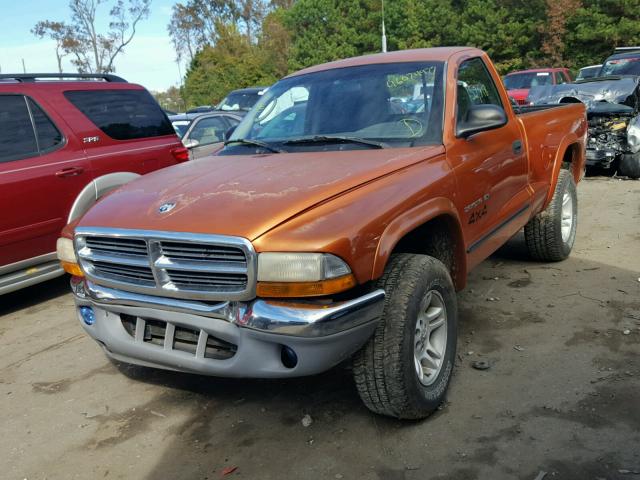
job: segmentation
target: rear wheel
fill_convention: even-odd
[[[531,219],[524,229],[525,239],[528,251],[534,259],[542,261],[561,261],[568,257],[575,241],[577,226],[577,193],[575,183],[571,171],[562,169],[560,172],[552,200],[545,210]]]
[[[424,418],[434,411],[444,401],[454,365],[457,336],[457,307],[454,287],[448,271],[442,262],[426,255],[398,254],[391,258],[379,285],[387,294],[382,318],[373,336],[354,359],[354,377],[359,394],[366,406],[376,413],[399,418],[412,419]]]
[[[619,165],[618,169],[620,174],[628,177],[634,179],[640,178],[640,152],[633,154],[623,154],[621,159]]]

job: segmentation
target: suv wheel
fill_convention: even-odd
[[[457,308],[455,291],[448,270],[442,262],[426,255],[408,254],[399,254],[392,257],[378,285],[386,291],[383,316],[373,336],[354,358],[354,378],[360,397],[369,409],[379,414],[406,419],[417,419],[427,417],[444,401],[454,365],[457,337]]]
[[[640,178],[640,152],[635,154],[623,154],[618,167],[619,173],[632,179],[636,179]]]
[[[574,180],[570,171],[563,168],[560,172],[552,200],[544,211],[532,218],[524,228],[525,239],[528,251],[534,259],[542,261],[561,261],[568,257],[575,241],[577,225],[577,193]]]

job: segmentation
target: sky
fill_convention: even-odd
[[[55,42],[46,40],[39,40],[30,31],[39,20],[68,21],[69,17],[68,0],[0,0],[2,7],[2,27],[0,31],[0,69],[2,73],[22,73],[22,59],[24,59],[27,72],[57,72],[57,64],[55,54]],[[138,24],[137,34],[125,50],[116,60],[116,73],[131,82],[138,83],[150,90],[166,90],[169,86],[180,84],[180,69],[184,74],[184,64],[179,69],[175,59],[175,55],[167,30],[172,6],[177,0],[152,0],[150,17]],[[105,19],[105,30],[110,5],[115,2],[111,0],[106,4],[99,5],[98,16]],[[63,69],[66,73],[76,71],[68,57],[64,59]]]

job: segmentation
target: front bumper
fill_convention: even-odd
[[[110,357],[124,362],[166,369],[217,376],[267,378],[304,376],[322,372],[348,358],[366,342],[373,332],[381,315],[385,294],[383,290],[378,290],[348,301],[324,304],[281,302],[258,299],[250,302],[221,302],[216,304],[178,300],[131,293],[100,286],[86,281],[72,283],[79,320],[85,331],[100,344]],[[235,347],[230,357],[221,359],[208,357],[210,340]],[[84,306],[92,307],[96,321],[89,326],[83,319],[79,309]],[[193,348],[185,350],[179,346],[177,332],[191,337]],[[153,337],[150,332],[151,326],[162,335]],[[122,319],[128,319],[130,327],[126,329]],[[290,359],[293,351],[295,362]]]
[[[620,152],[613,150],[608,150],[591,148],[587,148],[585,161],[587,166],[591,167],[596,166],[604,168],[610,168],[611,164],[617,157],[621,155]]]

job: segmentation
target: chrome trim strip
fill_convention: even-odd
[[[66,272],[58,265],[60,264],[56,262],[37,266],[39,271],[32,273],[11,273],[4,277],[0,277],[0,295],[6,294],[33,285],[61,276]]]
[[[187,260],[176,262],[163,255],[156,260],[154,265],[159,268],[182,271],[188,271],[208,273],[237,274],[246,274],[247,270],[246,264],[243,262],[218,262],[196,261]]]
[[[56,252],[53,252],[23,260],[13,263],[2,266],[0,266],[0,275],[22,269],[33,265],[37,265],[57,260],[57,256]]]
[[[178,299],[218,301],[228,301],[249,300],[255,297],[257,262],[257,255],[250,241],[241,237],[191,233],[93,227],[77,227],[74,242],[80,265],[89,280],[107,287],[141,294],[156,295]],[[171,259],[162,254],[161,245],[162,241],[184,243],[191,243],[195,245],[230,247],[238,249],[244,254],[246,261],[246,268],[240,268],[241,262],[229,262],[236,265],[224,265],[220,262],[196,262],[189,260],[182,262],[176,259]],[[207,287],[188,289],[176,287],[167,271],[172,269],[187,271],[226,274],[247,274],[247,283],[245,288],[231,287],[220,287],[211,292]],[[109,263],[149,268],[154,276],[155,286],[138,285],[132,280],[131,282],[116,280],[95,274],[92,262],[110,256]],[[94,254],[83,239],[90,237],[99,237],[143,240],[148,247],[144,259],[136,260],[131,256],[113,254]]]

